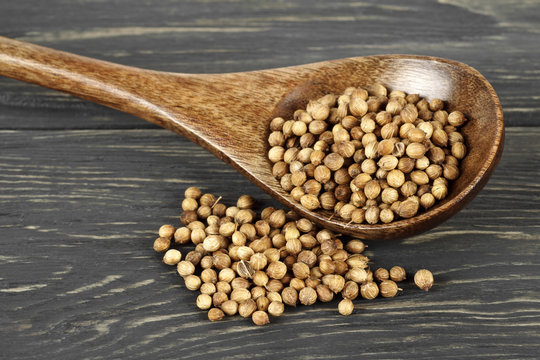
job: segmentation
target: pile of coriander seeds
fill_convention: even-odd
[[[349,223],[389,223],[400,218],[412,218],[423,208],[428,209],[447,196],[449,183],[460,176],[459,161],[465,157],[467,150],[464,139],[459,129],[467,120],[461,111],[446,112],[443,100],[435,99],[428,101],[418,95],[396,90],[389,92],[382,84],[374,84],[365,88],[348,87],[342,95],[329,94],[308,103],[306,108],[295,111],[292,119],[274,118],[270,123],[269,147],[268,156],[273,165],[272,171],[284,190],[290,192],[292,198],[308,210],[325,209]]]
[[[253,209],[256,200],[246,194],[238,198],[236,205],[228,207],[212,194],[203,194],[199,188],[191,187],[186,190],[180,217],[183,226],[176,228],[171,225],[160,226],[159,235],[153,245],[155,251],[163,254],[163,263],[176,267],[187,289],[200,292],[195,303],[197,307],[208,312],[209,321],[217,321],[236,314],[251,319],[257,325],[264,325],[270,322],[270,317],[282,315],[286,306],[312,305],[318,301],[329,302],[337,298],[343,298],[338,304],[338,312],[343,315],[350,315],[354,309],[353,300],[359,297],[370,300],[379,296],[388,298],[396,296],[400,290],[397,283],[406,279],[405,270],[399,266],[392,267],[390,271],[380,268],[374,272],[370,271],[369,260],[363,253],[365,246],[362,241],[353,239],[345,243],[340,240],[340,235],[324,229],[319,229],[308,219],[300,218],[293,213],[271,207],[264,208],[259,215]],[[418,288],[428,291],[433,283],[433,275],[424,269],[416,273],[414,280]],[[183,257],[181,246],[196,246]]]

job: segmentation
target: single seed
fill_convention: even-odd
[[[201,285],[201,280],[198,276],[194,275],[187,275],[184,279],[186,288],[190,290],[194,291],[199,289]]]
[[[261,311],[259,310],[252,313],[252,320],[254,324],[260,326],[268,324],[270,322],[269,319],[268,315],[265,311]]]
[[[341,300],[338,305],[338,312],[342,315],[346,316],[351,315],[354,310],[354,305],[351,299],[346,298],[346,299]]]
[[[201,294],[197,297],[196,301],[196,305],[199,309],[204,310],[210,309],[212,305],[212,298],[210,295],[206,294]]]
[[[298,295],[298,298],[300,302],[304,305],[311,305],[315,303],[317,299],[317,293],[313,288],[309,287],[304,287],[306,288],[301,289]]]
[[[273,316],[278,317],[282,315],[284,311],[284,304],[280,301],[273,301],[269,304],[268,309],[268,313]]]
[[[381,282],[385,280],[388,280],[390,275],[388,270],[384,268],[378,268],[373,274],[374,278],[378,281]]]
[[[235,315],[238,311],[238,304],[236,301],[232,300],[227,300],[221,304],[221,309],[226,315],[231,316]]]
[[[184,261],[180,261],[177,265],[177,272],[178,272],[180,276],[185,277],[194,274],[195,270],[195,266],[192,262],[185,260]]]
[[[390,269],[389,273],[390,279],[396,282],[398,282],[402,281],[406,279],[406,273],[404,268],[400,266],[394,266]]]
[[[242,277],[242,278],[251,279],[253,276],[255,272],[249,262],[242,260],[240,260],[237,267],[237,271],[238,275]]]
[[[287,287],[282,290],[281,295],[284,304],[295,307],[298,301],[298,294],[297,290],[291,287]]]
[[[201,197],[202,193],[202,192],[199,188],[195,187],[189,187],[185,190],[184,195],[187,198],[199,199]]]
[[[215,321],[219,321],[223,319],[225,315],[223,311],[221,309],[215,308],[213,308],[209,310],[208,315],[208,319],[213,322]]]
[[[252,299],[246,299],[239,303],[238,310],[239,315],[245,318],[252,316],[253,313],[257,310],[257,306],[255,301]]]
[[[154,241],[153,248],[156,252],[165,252],[169,249],[171,241],[167,238],[161,237],[159,237]]]
[[[158,233],[159,237],[161,237],[166,238],[170,240],[173,236],[174,234],[176,229],[171,225],[163,225],[159,228]]]
[[[379,288],[376,283],[370,281],[361,285],[361,296],[367,300],[371,300],[377,297],[379,293]]]
[[[432,286],[434,282],[434,279],[432,274],[429,270],[425,269],[421,269],[416,272],[414,276],[414,281],[417,287],[423,290],[428,291]]]
[[[175,249],[168,249],[163,258],[163,262],[168,265],[177,265],[180,261],[182,256],[181,252]]]
[[[363,252],[366,246],[365,245],[361,240],[359,240],[353,239],[355,240],[351,240],[345,245],[346,250],[352,253],[358,254]]]
[[[381,296],[386,297],[393,297],[397,294],[398,290],[398,286],[397,285],[394,281],[390,280],[383,280],[379,285],[380,292]]]
[[[347,298],[353,300],[357,298],[359,293],[359,286],[356,282],[352,281],[347,281],[341,293],[343,297],[343,298]]]

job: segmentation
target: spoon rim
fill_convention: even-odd
[[[468,76],[476,77],[489,93],[489,100],[495,107],[495,117],[493,122],[496,127],[495,138],[475,177],[457,194],[443,203],[410,218],[397,220],[384,224],[360,224],[350,223],[323,216],[330,211],[311,211],[303,208],[301,204],[291,199],[288,193],[284,192],[285,196],[279,196],[279,200],[294,211],[307,218],[341,233],[367,239],[377,239],[400,238],[414,235],[431,229],[446,220],[459,211],[481,190],[491,175],[501,157],[504,144],[504,117],[500,101],[493,87],[485,77],[476,69],[464,63],[454,60],[431,56],[404,54],[383,54],[358,57],[354,57],[324,61],[319,63],[338,63],[344,60],[350,60],[372,58],[378,60],[408,59],[435,62],[445,64],[457,68]],[[273,187],[269,187],[269,191],[274,191]]]

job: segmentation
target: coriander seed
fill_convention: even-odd
[[[220,269],[218,276],[218,280],[222,282],[230,283],[234,279],[236,278],[236,274],[235,271],[230,268],[225,268],[221,270]]]
[[[390,275],[388,270],[384,268],[378,268],[374,273],[373,275],[375,279],[376,280],[380,282],[385,281],[383,280],[388,280]]]
[[[237,313],[238,309],[238,304],[236,301],[232,300],[227,300],[221,304],[221,309],[226,315],[231,316],[235,315]]]
[[[357,254],[362,253],[365,249],[366,246],[365,245],[361,240],[353,239],[355,240],[350,240],[346,245],[346,250],[350,252],[351,253]]]
[[[211,283],[215,284],[217,282],[218,278],[217,273],[214,269],[210,268],[207,268],[202,271],[200,275],[201,281],[205,283]]]
[[[268,324],[270,322],[269,319],[268,314],[264,311],[259,310],[252,313],[252,320],[254,324],[260,326]]]
[[[402,281],[406,279],[406,273],[404,268],[400,266],[394,266],[389,270],[390,279],[396,282],[398,282]]]
[[[183,245],[188,243],[191,239],[191,231],[189,228],[185,227],[179,227],[175,232],[173,236],[174,236],[175,243]]]
[[[171,225],[163,225],[159,228],[158,233],[160,238],[161,237],[166,238],[170,240],[173,236],[174,234],[176,229]]]
[[[302,280],[305,279],[310,276],[310,269],[308,265],[304,263],[299,262],[293,264],[292,269],[293,273],[295,277]]]
[[[195,211],[198,209],[199,205],[199,204],[196,199],[190,198],[186,198],[182,201],[181,208],[185,211]]]
[[[269,280],[266,286],[265,286],[268,291],[279,292],[284,288],[284,284],[279,280],[275,279],[270,279],[272,280]]]
[[[338,293],[339,292],[343,289],[345,284],[345,280],[341,275],[331,274],[329,275],[325,275],[323,278],[323,283],[325,283],[334,293]]]
[[[359,287],[357,283],[353,281],[347,281],[341,293],[343,297],[343,298],[347,298],[353,300],[357,298],[359,293]]]
[[[187,198],[199,199],[201,197],[202,193],[202,192],[199,188],[195,187],[188,187],[185,191],[184,195],[186,199]]]
[[[231,282],[231,285],[232,289],[248,289],[251,284],[250,281],[244,278],[239,277],[235,277]]]
[[[317,299],[317,293],[314,289],[309,287],[305,287],[299,291],[298,296],[299,301],[304,305],[311,305],[315,303]],[[283,293],[282,296],[283,298]]]
[[[283,262],[277,261],[269,264],[267,268],[266,272],[269,277],[273,279],[278,279],[278,280],[283,278],[287,272],[287,267]]]
[[[322,302],[329,302],[333,300],[334,294],[327,285],[326,285],[321,284],[317,285],[315,289],[316,291],[318,300]]]
[[[218,270],[223,270],[231,267],[231,258],[226,254],[222,253],[218,253],[213,256],[213,266]]]
[[[260,286],[256,286],[251,289],[251,298],[255,300],[256,300],[260,297],[264,297],[266,294],[266,290],[264,287]]]
[[[289,286],[296,290],[297,291],[299,291],[306,287],[306,283],[304,281],[297,278],[292,278],[290,282],[289,281]]]
[[[213,257],[209,255],[207,255],[202,257],[200,263],[198,264],[202,267],[200,268],[207,269],[213,267]]]
[[[278,317],[282,315],[284,311],[284,304],[280,301],[273,301],[269,304],[268,309],[268,313],[273,316]]]
[[[237,272],[240,277],[247,279],[251,279],[253,276],[255,272],[249,262],[242,260],[239,261],[237,268]]]
[[[236,207],[237,206],[240,209],[252,209],[255,204],[255,199],[252,197],[248,195],[243,195],[238,198]]]
[[[179,263],[182,257],[181,252],[175,249],[168,249],[163,258],[163,262],[168,265],[175,265]]]
[[[196,303],[197,307],[202,310],[206,310],[211,308],[212,304],[212,298],[210,295],[206,294],[200,294],[197,298]]]
[[[386,297],[393,297],[397,294],[398,290],[398,286],[397,285],[394,281],[390,280],[384,280],[379,284],[379,288],[381,296]]]
[[[213,322],[222,320],[223,319],[225,315],[223,311],[221,309],[215,308],[213,308],[208,311],[208,319]]]
[[[348,280],[351,280],[357,283],[362,283],[366,281],[367,281],[367,273],[364,269],[360,268],[350,268],[344,277]]]
[[[257,306],[255,301],[252,299],[247,299],[239,303],[238,307],[238,311],[239,315],[245,318],[249,317],[257,310]]]
[[[282,290],[281,295],[284,304],[295,307],[297,303],[298,299],[298,291],[291,287],[287,287]]]
[[[282,302],[282,298],[280,294],[277,292],[268,292],[268,290],[266,296],[270,301],[271,302]]]
[[[251,299],[251,293],[248,289],[244,288],[235,288],[237,289],[233,289],[230,295],[230,299],[235,301],[239,303],[247,299]]]
[[[212,295],[217,291],[216,286],[215,284],[211,283],[202,283],[199,290],[202,294],[205,294]]]
[[[153,248],[156,252],[164,252],[168,250],[170,246],[171,241],[167,238],[163,237],[159,237],[154,241]]]
[[[416,272],[414,276],[414,281],[417,287],[423,290],[428,291],[432,286],[434,282],[433,276],[432,274],[429,270],[425,269],[421,269]]]
[[[180,261],[177,265],[177,271],[180,276],[185,277],[194,274],[195,270],[195,266],[192,262],[185,260],[184,261]]]
[[[346,299],[341,300],[338,305],[338,312],[342,315],[346,316],[351,315],[354,310],[354,306],[353,302],[349,299],[345,298]]]
[[[377,297],[379,293],[379,288],[376,283],[372,282],[367,282],[363,284],[362,283],[360,290],[361,295],[364,299],[371,300]]]
[[[198,290],[201,285],[201,280],[198,276],[194,275],[187,275],[184,279],[186,288],[193,291]]]
[[[255,300],[257,305],[257,309],[263,311],[267,311],[268,307],[270,303],[269,299],[265,296],[258,296]]]

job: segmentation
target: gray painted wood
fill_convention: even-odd
[[[464,62],[478,69],[493,85],[500,97],[505,112],[507,124],[521,126],[537,125],[540,112],[538,103],[540,52],[538,41],[540,30],[540,3],[536,1],[476,0],[413,1],[361,2],[296,1],[264,2],[211,0],[205,1],[153,1],[132,3],[128,0],[119,0],[111,2],[49,0],[46,5],[38,0],[20,2],[10,1],[2,5],[0,15],[0,31],[3,35],[89,56],[135,66],[175,72],[202,73],[232,72],[292,65],[338,58],[387,53],[409,53],[445,57]],[[152,128],[149,124],[116,114],[112,111],[65,95],[6,79],[0,79],[0,128],[10,129],[33,128]],[[76,109],[79,116],[76,122],[69,113]],[[22,120],[14,122],[8,121],[11,115]]]
[[[540,214],[538,182],[540,155],[538,118],[540,4],[536,2],[474,0],[360,2],[297,1],[293,2],[205,1],[89,1],[31,0],[4,2],[0,7],[0,34],[123,64],[170,71],[197,72],[241,71],[377,53],[415,53],[454,58],[476,67],[493,84],[503,103],[507,128],[506,146],[500,165],[484,190],[464,210],[439,227],[421,235],[402,240],[366,242],[375,267],[402,264],[410,273],[423,266],[435,272],[436,285],[426,294],[405,283],[403,294],[395,299],[357,300],[355,312],[350,318],[337,315],[337,302],[286,310],[286,314],[261,329],[238,317],[212,324],[194,305],[196,294],[186,290],[173,268],[162,264],[151,248],[158,227],[164,223],[178,224],[179,204],[186,186],[203,185],[229,203],[244,192],[260,198],[263,205],[277,205],[269,197],[210,154],[186,140],[132,117],[62,94],[7,79],[0,80],[0,359],[222,358],[251,359],[288,358],[313,359],[364,357],[378,359],[537,358],[540,353]]]
[[[197,146],[165,130],[1,131],[0,183],[0,221],[2,248],[0,260],[1,354],[10,359],[43,358],[45,354],[59,358],[195,358],[348,358],[356,353],[379,359],[410,358],[535,358],[540,349],[540,248],[538,184],[532,175],[538,166],[540,128],[509,128],[505,153],[489,184],[467,208],[441,226],[422,235],[403,240],[366,242],[375,267],[402,264],[410,273],[425,266],[435,272],[436,286],[427,294],[406,283],[403,294],[396,299],[357,300],[355,313],[348,318],[337,314],[337,302],[287,310],[285,315],[262,329],[237,316],[220,323],[210,323],[194,304],[196,294],[187,290],[173,268],[163,264],[151,248],[158,227],[164,223],[178,224],[179,204],[184,188],[194,184],[206,184],[207,190],[224,196],[226,203],[245,192],[262,199],[262,205],[273,205],[273,201],[234,171]]]

